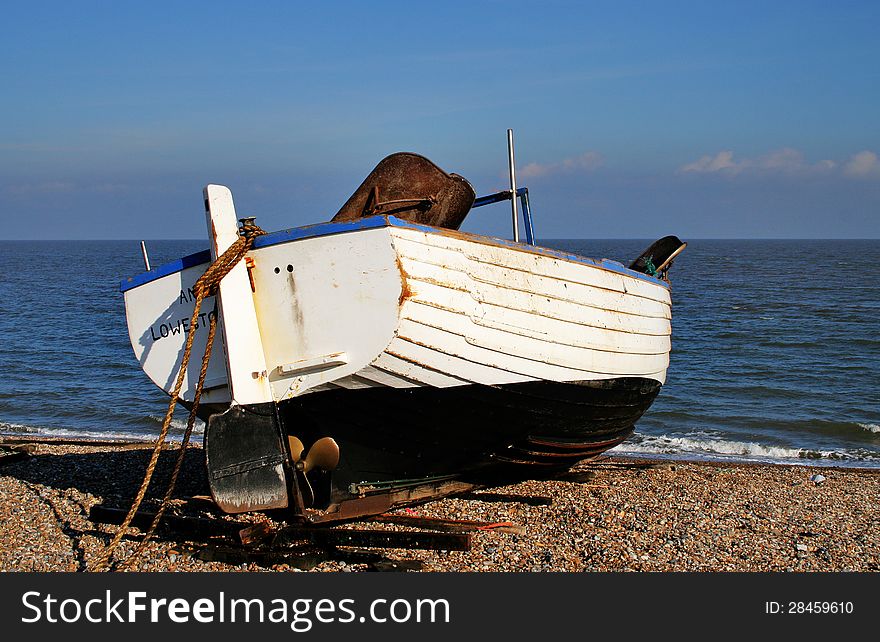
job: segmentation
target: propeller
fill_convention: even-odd
[[[314,493],[307,476],[310,471],[317,469],[329,472],[335,469],[339,462],[340,456],[340,448],[332,437],[325,437],[317,440],[306,453],[301,440],[294,436],[288,436],[291,459],[298,477],[304,505],[308,507],[314,503]]]

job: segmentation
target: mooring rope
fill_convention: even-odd
[[[180,368],[165,417],[142,483],[129,511],[112,540],[102,552],[89,570],[96,572],[111,570],[111,558],[131,524],[144,498],[162,451],[187,370],[200,311],[204,298],[215,294],[221,281],[250,250],[255,238],[266,233],[250,220],[244,219],[239,229],[239,236],[233,244],[209,266],[205,273],[197,280],[193,288],[195,297],[194,308],[190,321]],[[151,538],[169,503],[184,459],[196,418],[216,330],[216,303],[215,313],[210,315],[209,330],[198,380],[183,439],[172,474],[161,504],[149,528],[131,556],[119,564],[120,570],[129,567],[142,551]]]

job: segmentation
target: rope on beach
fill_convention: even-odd
[[[142,483],[128,514],[111,541],[89,569],[94,572],[111,570],[111,560],[113,553],[126,533],[145,496],[163,448],[187,370],[200,311],[203,299],[217,292],[220,282],[251,249],[254,239],[266,233],[250,220],[246,219],[241,222],[238,239],[208,267],[206,271],[196,282],[193,288],[195,297],[194,308],[189,325],[181,364],[166,414]],[[120,562],[118,568],[125,569],[136,559],[152,536],[169,503],[184,459],[196,418],[216,331],[216,301],[215,313],[209,315],[210,322],[208,335],[198,380],[183,439],[169,483],[159,508],[149,528],[135,550],[129,558]]]

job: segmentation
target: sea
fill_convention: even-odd
[[[613,452],[638,456],[880,468],[880,240],[695,240],[691,241],[670,272],[673,288],[673,350],[666,384],[630,439]],[[120,280],[144,271],[138,241],[0,241],[0,434],[37,437],[151,439],[158,435],[168,398],[142,374],[129,343]],[[650,243],[644,240],[551,240],[544,245],[595,258],[606,257],[627,263]],[[204,241],[147,241],[153,266],[207,248]],[[179,439],[185,424],[185,411],[178,410],[170,435]]]

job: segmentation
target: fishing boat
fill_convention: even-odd
[[[624,441],[665,383],[671,344],[671,303],[668,270],[686,244],[671,236],[658,240],[627,267],[615,260],[586,258],[535,244],[528,190],[516,186],[512,136],[508,132],[510,189],[479,198],[464,177],[446,173],[421,155],[393,153],[375,168],[331,221],[256,236],[248,255],[226,275],[193,324],[194,282],[240,235],[231,190],[216,184],[203,189],[210,248],[150,270],[146,253],[147,272],[121,281],[130,340],[142,369],[155,384],[172,395],[188,332],[193,334],[193,354],[204,352],[209,318],[217,314],[220,340],[212,352],[201,393],[199,414],[206,422],[204,441],[209,485],[216,503],[228,513],[285,508],[313,523],[340,520],[460,492],[483,485],[563,471]],[[469,210],[502,201],[511,201],[512,241],[458,231]],[[198,371],[186,372],[178,402],[188,407],[195,399]]]

